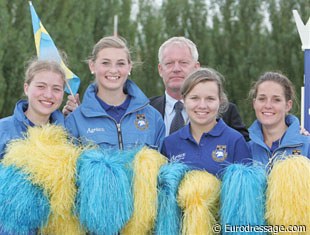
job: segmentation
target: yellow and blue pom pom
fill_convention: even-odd
[[[279,160],[275,161],[272,169],[268,177],[268,185],[266,195],[266,219],[270,225],[283,225],[287,228],[291,225],[303,225],[308,231],[304,233],[300,231],[298,234],[310,234],[310,159],[303,156],[290,156],[283,160]],[[291,234],[289,233],[280,233],[283,234]]]
[[[29,127],[24,139],[18,139],[13,141],[7,145],[7,152],[2,161],[3,165],[8,166],[14,166],[27,175],[27,179],[31,181],[34,185],[38,185],[48,197],[51,211],[46,225],[40,228],[42,234],[71,234],[78,235],[84,233],[76,216],[72,213],[75,200],[76,192],[75,180],[76,178],[76,161],[82,150],[68,141],[68,135],[62,126],[49,125]]]
[[[42,189],[32,184],[27,178],[28,176],[12,166],[6,167],[0,164],[0,227],[3,232],[14,234],[27,234],[46,224],[50,211],[49,202]]]
[[[220,187],[221,182],[213,175],[205,171],[192,170],[186,173],[179,187],[178,196],[178,202],[183,211],[182,234],[186,235],[190,234],[196,234],[213,235],[212,227],[216,222],[217,218],[219,197]]]
[[[128,221],[129,220],[133,210],[133,202],[131,188],[131,180],[129,177],[131,169],[130,166],[130,162],[133,158],[133,152],[106,151],[99,149],[92,149],[84,152],[78,161],[78,179],[77,184],[78,186],[76,210],[81,223],[92,233],[110,235],[117,234]]]
[[[167,163],[167,159],[157,151],[144,147],[136,154],[133,163],[133,184],[134,206],[134,210],[133,214],[131,218],[122,231],[122,234],[126,234],[130,235],[135,234],[147,234],[153,230],[154,226],[155,220],[157,212],[157,179],[160,167],[164,164]]]
[[[156,230],[155,234],[160,235],[164,235],[168,234],[173,235],[179,235],[181,228],[181,218],[182,214],[177,202],[177,194],[179,185],[185,174],[189,169],[186,164],[176,162],[163,165],[160,170],[158,178],[159,189],[158,204],[158,212],[156,222]]]
[[[250,166],[239,164],[232,164],[225,169],[221,189],[221,203],[220,216],[223,227],[227,225],[238,226],[250,225],[252,226],[265,224],[264,215],[264,211],[266,183],[266,175],[265,170],[261,165]],[[257,235],[258,233],[253,232],[245,233],[246,234],[253,234]],[[223,231],[223,234],[236,234],[232,233]]]

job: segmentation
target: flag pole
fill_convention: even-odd
[[[309,131],[310,129],[310,16],[305,26],[296,10],[293,10],[293,13],[298,32],[302,43],[302,49],[304,52],[304,85],[303,104],[304,108],[302,111],[303,119],[303,123],[301,124],[305,129]]]
[[[118,15],[114,15],[114,33],[113,34],[115,37],[118,36]]]

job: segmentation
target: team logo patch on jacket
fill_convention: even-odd
[[[297,149],[293,149],[295,150],[292,150],[292,155],[301,155],[301,150]]]
[[[146,114],[136,114],[135,125],[137,129],[144,130],[148,128],[149,124],[149,123],[146,118],[145,115]]]
[[[212,157],[214,161],[218,162],[222,162],[227,158],[226,145],[217,145],[216,149],[213,151],[212,152]]]

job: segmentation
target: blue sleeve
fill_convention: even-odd
[[[246,163],[244,164],[252,163],[252,158],[249,147],[244,138],[242,137],[235,142],[234,163]]]
[[[165,137],[165,125],[163,120],[161,116],[160,115],[157,119],[156,126],[155,141],[155,145],[158,146],[158,150],[160,150],[164,139]]]
[[[77,128],[77,124],[75,118],[72,114],[73,113],[69,114],[65,120],[65,126],[67,130],[70,134],[72,136],[77,138],[79,137],[79,133]]]
[[[4,148],[5,150],[5,145],[2,143],[0,143],[0,161],[3,157],[5,152]]]
[[[166,156],[168,158],[167,154],[166,149],[165,141],[163,141],[160,151],[162,155]]]
[[[5,134],[6,133],[0,133],[0,159],[2,159],[5,153],[6,146],[9,140]]]

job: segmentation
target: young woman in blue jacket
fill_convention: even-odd
[[[295,98],[295,91],[293,85],[287,77],[280,73],[276,72],[265,72],[256,82],[250,91],[250,96],[253,101],[253,106],[257,119],[253,123],[249,129],[251,141],[248,143],[253,156],[253,160],[263,163],[265,165],[271,165],[275,157],[282,155],[302,155],[310,158],[310,137],[300,134],[300,124],[298,118],[293,115],[289,114]]]
[[[187,77],[181,89],[184,105],[190,121],[186,126],[180,129],[164,139],[161,152],[168,158],[173,161],[179,161],[188,165],[193,169],[205,170],[214,175],[219,176],[223,169],[228,165],[232,163],[244,163],[249,162],[251,158],[250,153],[245,140],[239,132],[227,126],[220,116],[227,107],[228,102],[221,80],[221,75],[213,69],[207,68],[203,68],[195,71]]]
[[[164,122],[159,112],[149,105],[149,100],[134,82],[128,79],[132,68],[132,62],[129,50],[123,40],[118,37],[111,36],[102,38],[94,47],[89,60],[89,66],[91,73],[95,78],[95,82],[88,87],[84,94],[83,101],[80,106],[67,116],[65,123],[67,128],[72,135],[77,138],[84,144],[94,143],[103,148],[114,149],[130,149],[146,145],[155,148],[159,147],[163,139],[165,132]]]
[[[29,126],[42,125],[49,123],[60,125],[64,125],[64,118],[62,113],[58,110],[63,100],[65,81],[65,72],[57,62],[51,61],[40,60],[34,59],[29,65],[25,73],[24,92],[27,97],[27,100],[21,100],[16,103],[15,109],[13,115],[0,120],[0,159],[3,158],[7,143],[12,140],[22,138],[24,134]]]

